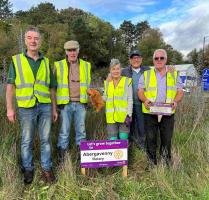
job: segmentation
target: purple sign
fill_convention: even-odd
[[[172,113],[172,104],[164,103],[154,102],[150,107],[150,114],[159,115],[166,115],[170,116]]]
[[[94,141],[82,141],[80,146],[81,154],[81,167],[84,168],[92,168],[107,167],[120,166],[124,166],[128,164],[128,157],[127,153],[128,145],[128,141],[126,140],[98,140]]]

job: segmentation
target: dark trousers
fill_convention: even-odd
[[[144,115],[146,141],[147,153],[149,159],[152,163],[157,164],[157,159],[156,155],[157,145],[158,138],[157,137],[159,132],[160,138],[160,153],[161,157],[165,160],[167,164],[170,162],[171,158],[171,141],[173,133],[174,125],[174,115],[168,116],[163,116],[160,123],[159,121],[158,123],[158,119],[157,115],[145,114]]]
[[[144,125],[144,115],[142,111],[142,106],[137,104],[133,104],[133,109],[132,120],[130,132],[130,136],[131,138],[139,147],[144,149],[145,144],[145,140]]]

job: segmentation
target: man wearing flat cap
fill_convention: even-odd
[[[129,58],[130,66],[129,66],[122,70],[122,76],[126,76],[127,77],[132,78],[133,96],[133,110],[131,127],[130,134],[131,139],[140,149],[144,150],[145,146],[145,142],[144,125],[144,117],[142,111],[142,102],[139,100],[137,92],[138,92],[138,86],[139,78],[143,72],[150,69],[149,67],[141,66],[142,62],[142,53],[138,50],[134,50],[129,54]]]
[[[79,147],[81,140],[86,139],[85,121],[86,111],[86,104],[88,99],[87,92],[90,85],[91,79],[91,64],[83,59],[78,58],[79,50],[79,42],[71,40],[66,42],[64,46],[66,56],[63,60],[55,62],[55,75],[57,82],[57,104],[60,111],[60,123],[61,125],[58,138],[58,145],[57,143],[59,157],[59,161],[63,162],[66,151],[69,149],[69,143],[70,135],[71,123],[74,117],[74,124],[76,137],[75,138],[76,145]]]

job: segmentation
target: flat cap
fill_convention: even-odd
[[[79,43],[77,41],[71,40],[66,42],[65,41],[64,48],[65,50],[72,49],[78,49],[79,47]]]

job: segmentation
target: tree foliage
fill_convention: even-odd
[[[162,35],[158,29],[147,29],[143,34],[141,40],[138,45],[137,47],[142,51],[143,57],[143,64],[146,65],[153,65],[152,61],[152,57],[153,53],[156,49],[164,48],[165,44],[165,42],[163,40]]]
[[[33,7],[26,11],[18,11],[11,19],[4,23],[0,23],[1,37],[6,37],[8,48],[2,42],[3,51],[11,53],[9,47],[12,42],[13,51],[18,54],[18,45],[20,48],[20,42],[23,41],[20,37],[28,25],[35,25],[40,29],[42,37],[42,50],[44,54],[50,58],[51,62],[62,59],[65,55],[63,47],[64,43],[69,40],[77,40],[80,44],[80,57],[87,57],[87,60],[91,62],[94,70],[99,68],[107,67],[111,58],[119,58],[123,66],[128,65],[128,55],[131,50],[138,48],[143,52],[145,65],[152,65],[152,57],[153,51],[157,48],[164,48],[168,50],[169,58],[171,63],[182,63],[182,55],[171,46],[165,43],[159,30],[155,29],[152,29],[147,21],[138,22],[135,26],[131,21],[125,21],[121,24],[119,29],[115,29],[110,23],[106,22],[91,14],[80,9],[71,8],[56,10],[52,3],[41,3],[35,7]],[[9,57],[11,60],[11,55],[7,54]],[[14,38],[11,43],[11,37]]]
[[[122,24],[121,23],[120,28],[122,31],[122,35],[121,35],[124,40],[126,47],[127,51],[131,51],[134,47],[135,49],[137,45],[141,39],[144,32],[145,31],[150,28],[150,27],[147,21],[143,21],[138,23],[135,25],[130,21],[128,21],[124,20]]]
[[[10,1],[8,0],[0,0],[0,20],[5,20],[11,17],[12,17],[13,13],[12,12],[12,5]]]
[[[200,74],[201,74],[203,69],[207,67],[208,69],[209,65],[209,45],[207,45],[204,50],[204,58],[203,55],[203,49],[197,50],[196,48],[192,50],[192,51],[187,54],[187,62],[192,63],[193,63],[195,67],[196,67]]]
[[[150,28],[143,32],[140,42],[139,42],[137,47],[142,51],[143,55],[143,64],[146,65],[153,65],[153,54],[156,49],[164,49],[167,51],[168,61],[167,63],[170,64],[180,64],[184,63],[183,59],[183,55],[179,52],[173,49],[173,47],[165,42],[162,36],[162,33],[158,30],[160,29],[154,29]]]

